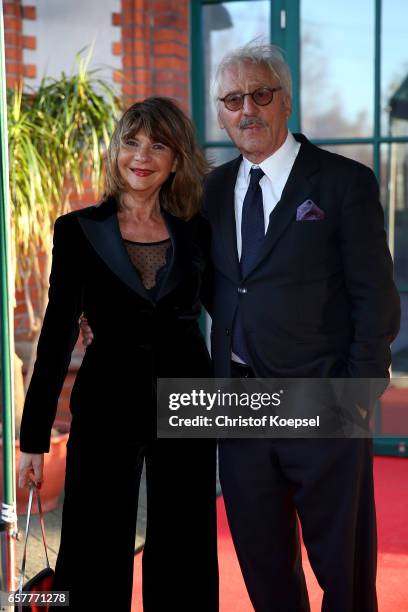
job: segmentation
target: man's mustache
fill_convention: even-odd
[[[252,125],[258,125],[263,127],[267,127],[267,123],[262,118],[258,117],[245,117],[240,121],[239,126],[240,129],[244,129]]]

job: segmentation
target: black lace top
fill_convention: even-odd
[[[139,273],[142,282],[147,291],[154,300],[170,263],[172,252],[171,238],[166,239],[158,242],[145,243],[137,242],[124,239],[124,243],[131,261]]]

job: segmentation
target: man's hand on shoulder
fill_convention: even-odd
[[[94,338],[94,336],[91,327],[89,326],[87,318],[83,315],[80,316],[79,322],[81,333],[83,346],[88,347],[92,342]]]

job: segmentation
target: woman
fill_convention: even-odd
[[[67,462],[60,548],[57,561],[54,589],[70,591],[70,609],[82,611],[88,607],[126,612],[131,609],[134,550],[138,494],[142,465],[146,462],[148,520],[143,559],[143,603],[145,612],[166,610],[211,612],[218,609],[215,497],[215,440],[156,440],[156,377],[210,377],[210,359],[198,326],[200,289],[205,265],[205,228],[198,212],[201,194],[201,180],[208,166],[197,145],[191,122],[170,99],[153,97],[129,107],[117,125],[107,154],[106,195],[101,204],[61,216],[55,224],[53,257],[48,305],[39,342],[34,373],[27,394],[21,426],[20,486],[28,486],[30,479],[42,482],[43,453],[49,450],[50,431],[56,414],[57,402],[77,338],[79,316],[84,312],[95,338],[87,349],[71,394],[72,423],[67,448]]]

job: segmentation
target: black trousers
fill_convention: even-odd
[[[219,461],[220,477],[229,522],[240,565],[255,612],[307,612],[309,607],[303,572],[300,563],[300,550],[297,523],[299,517],[305,544],[313,570],[324,593],[322,608],[323,612],[377,612],[375,581],[376,573],[376,524],[373,485],[372,439],[226,439],[219,442]],[[234,367],[234,376],[249,375],[245,370]]]
[[[147,496],[147,530],[142,562],[143,570],[143,612],[157,612],[161,610],[213,612],[218,611],[218,573],[216,535],[215,477],[216,471],[216,447],[214,440],[156,440],[134,443],[129,440],[120,446],[115,441],[115,432],[107,433],[104,440],[97,436],[97,443],[86,444],[85,427],[72,423],[68,445],[64,502],[62,520],[61,541],[56,567],[54,590],[65,590],[70,592],[70,610],[81,612],[90,609],[130,612],[134,563],[134,548],[139,487],[143,461],[146,462]]]

